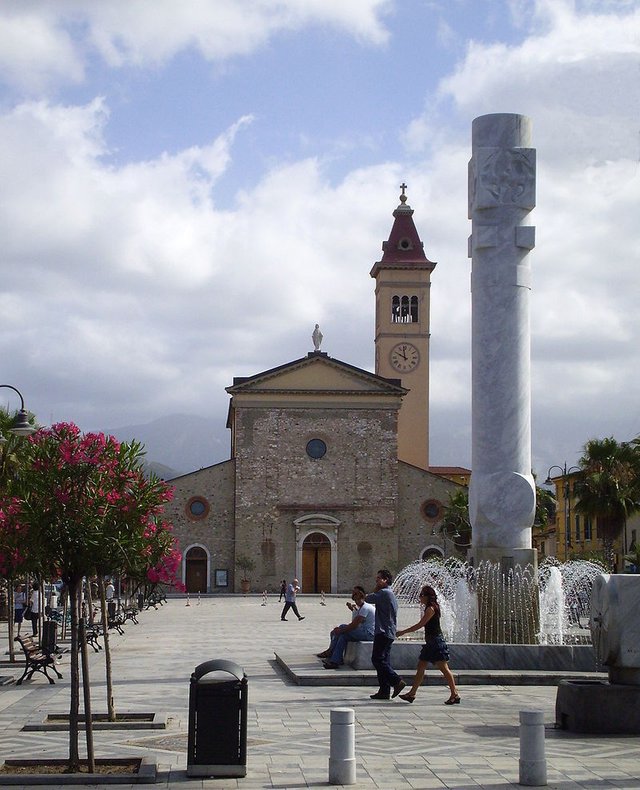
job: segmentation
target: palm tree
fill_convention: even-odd
[[[628,517],[640,509],[640,454],[638,442],[620,442],[610,437],[603,439],[591,439],[585,444],[579,464],[581,471],[577,477],[574,489],[577,498],[576,511],[592,519],[597,525],[598,535],[603,541],[603,558],[607,567],[612,571],[615,565],[614,544],[624,532]]]

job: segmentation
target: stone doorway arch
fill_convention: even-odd
[[[337,593],[337,540],[340,521],[334,517],[320,513],[314,513],[300,517],[294,521],[296,532],[296,575],[300,582],[302,593]]]
[[[302,570],[301,581],[303,593],[316,593],[327,592],[331,590],[331,545],[327,536],[319,532],[313,532],[304,539],[302,550]]]

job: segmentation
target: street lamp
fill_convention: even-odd
[[[17,436],[26,437],[36,432],[37,428],[30,424],[28,412],[25,408],[25,404],[24,399],[20,391],[12,385],[5,384],[1,384],[0,388],[7,388],[12,390],[20,396],[21,407],[13,421],[12,425],[8,428],[9,432]],[[4,439],[0,437],[0,441],[4,441]]]
[[[549,468],[547,478],[544,485],[551,485],[553,481],[551,475],[552,471],[556,469],[560,471],[561,475],[557,475],[557,477],[562,477],[563,483],[564,505],[564,561],[568,561],[568,552],[570,541],[570,514],[571,510],[570,499],[569,480],[571,473],[581,471],[580,467],[574,466],[567,468],[566,461],[562,467],[554,465]]]

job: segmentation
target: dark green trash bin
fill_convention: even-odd
[[[43,628],[41,642],[41,649],[48,654],[52,654],[56,652],[57,630],[57,622],[50,620],[46,620],[43,624]]]
[[[242,777],[246,776],[247,717],[248,683],[244,670],[233,662],[226,660],[211,660],[196,667],[190,678],[187,776],[215,776]]]

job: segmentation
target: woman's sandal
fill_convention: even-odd
[[[410,693],[401,694],[399,695],[400,699],[402,699],[410,703],[414,703],[415,695],[413,695],[409,692]]]
[[[461,698],[456,694],[455,696],[451,697],[443,703],[446,705],[449,705],[460,704],[461,700]]]

